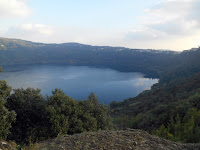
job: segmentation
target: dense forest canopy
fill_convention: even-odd
[[[55,137],[61,134],[71,134],[80,133],[85,131],[89,131],[108,130],[114,128],[109,113],[109,108],[103,104],[99,103],[98,99],[94,93],[91,93],[88,97],[88,99],[79,101],[69,97],[62,90],[58,89],[53,90],[51,96],[42,96],[39,89],[28,88],[26,89],[21,88],[19,89],[13,89],[13,92],[11,92],[11,87],[7,83],[7,81],[0,81],[0,139],[7,140],[13,140],[20,144],[29,144],[34,142],[43,140]]]
[[[20,144],[29,144],[34,142],[43,140],[55,137],[59,135],[66,134],[71,134],[80,133],[86,131],[93,131],[113,129],[113,125],[109,114],[109,110],[107,106],[98,102],[98,98],[92,93],[89,95],[87,100],[78,101],[71,98],[64,94],[62,90],[56,89],[52,92],[52,96],[43,97],[40,93],[40,89],[34,89],[30,88],[24,89],[14,89],[14,93],[11,93],[11,88],[8,86],[6,81],[0,81],[0,139],[9,140],[13,140]]]
[[[122,102],[112,102],[110,105],[113,119],[114,117],[114,121],[118,126],[120,128],[135,128],[142,129],[168,139],[176,141],[189,142],[200,142],[200,138],[198,135],[200,127],[199,122],[197,118],[200,108],[200,60],[199,62],[200,54],[200,49],[196,49],[192,51],[186,51],[181,53],[182,58],[180,57],[180,63],[170,67],[162,74],[161,74],[159,83],[152,86],[151,90],[145,91],[140,94],[136,97],[127,99]]]

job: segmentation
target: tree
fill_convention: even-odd
[[[48,117],[50,121],[51,127],[51,136],[56,136],[59,134],[65,134],[69,132],[70,123],[73,123],[71,122],[70,122],[72,118],[76,116],[77,106],[78,106],[78,102],[69,97],[65,95],[63,91],[59,89],[55,89],[52,93],[53,95],[48,98],[47,103],[47,107]],[[74,123],[76,122],[75,120]]]
[[[9,96],[11,91],[11,87],[9,85],[8,87],[7,81],[3,80],[4,81],[0,81],[0,99],[1,99],[5,101],[8,97]]]
[[[108,107],[104,106],[104,104],[100,104],[96,95],[92,92],[88,97],[88,99],[85,103],[85,111],[89,111],[94,118],[96,118],[97,122],[97,130],[105,130],[111,128],[112,128],[112,126],[111,119],[109,115],[109,111]]]
[[[196,108],[192,108],[187,111],[185,116],[181,119],[178,113],[174,121],[173,117],[171,117],[171,122],[167,125],[167,129],[163,124],[159,129],[153,131],[153,134],[155,134],[161,137],[162,137],[176,141],[180,141],[188,143],[199,143],[200,141],[200,110],[199,112]]]
[[[7,137],[10,133],[10,129],[12,126],[10,125],[14,122],[16,117],[16,113],[13,111],[9,111],[5,106],[5,101],[9,95],[11,90],[12,89],[8,86],[6,81],[0,81],[0,139],[6,139]]]
[[[93,131],[109,129],[112,125],[108,111],[108,110],[104,105],[99,103],[98,99],[94,93],[90,94],[87,100],[81,101],[80,102],[73,99],[65,95],[63,91],[59,89],[55,89],[52,93],[53,95],[49,97],[48,98],[47,103],[47,107],[48,117],[50,121],[51,136],[54,137],[58,135],[59,134],[70,134],[79,133],[85,131]]]
[[[10,133],[10,128],[12,127],[11,124],[15,121],[16,115],[17,114],[13,111],[8,111],[8,110],[5,106],[4,102],[0,99],[0,139],[6,139],[7,137]]]
[[[169,133],[167,128],[163,125],[161,125],[161,127],[159,129],[155,130],[154,129],[152,133],[156,135],[167,139],[171,139],[173,136],[173,135]]]
[[[39,89],[28,88],[26,89],[20,88],[22,89],[15,89],[13,94],[7,99],[7,103],[6,106],[11,110],[15,111],[17,114],[16,122],[13,125],[11,129],[12,134],[9,137],[9,139],[14,140],[19,143],[27,143],[34,142],[38,139],[44,139],[46,135],[44,133],[46,130],[46,124],[48,124],[46,117],[46,115],[44,101]]]

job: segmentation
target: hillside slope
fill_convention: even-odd
[[[81,65],[97,67],[105,67],[115,69],[126,72],[139,72],[143,73],[147,76],[153,78],[160,78],[163,82],[168,81],[172,78],[176,78],[178,76],[188,76],[192,73],[196,73],[200,71],[200,63],[199,59],[200,55],[200,49],[196,48],[186,51],[180,52],[146,49],[131,49],[123,47],[97,46],[86,45],[77,43],[50,44],[38,43],[16,39],[15,39],[0,38],[0,66],[10,66],[14,65],[15,68],[20,65],[52,64],[75,65]]]
[[[190,108],[195,108],[200,109],[200,73],[196,74],[185,78],[179,78],[171,80],[167,83],[159,83],[152,86],[151,90],[145,91],[140,94],[134,98],[130,98],[121,102],[112,102],[110,106],[111,108],[112,115],[115,119],[115,123],[121,128],[136,128],[145,130],[150,132],[155,129],[159,128],[162,124],[167,125],[172,117],[175,118],[178,113],[182,119]]]
[[[198,144],[187,144],[177,143],[162,139],[155,136],[153,136],[143,131],[137,130],[124,130],[122,131],[107,131],[89,132],[85,132],[80,134],[76,134],[71,136],[70,135],[57,137],[56,139],[49,140],[35,145],[35,149],[36,148],[40,150],[67,150],[69,149],[84,150],[88,149],[93,150],[91,149],[98,150],[130,150],[134,149],[135,150],[187,150],[191,149],[194,150],[198,150],[200,149],[200,145]]]
[[[141,72],[151,77],[159,77],[160,72],[161,72],[167,67],[174,64],[174,59],[178,54],[176,52],[170,51],[147,50],[139,49],[132,49],[121,47],[97,46],[86,45],[77,43],[50,44],[36,43],[21,40],[0,38],[0,65],[4,67],[4,66],[13,65],[17,66],[21,65],[44,64],[53,64],[76,65],[82,65],[98,67],[104,67],[116,69],[122,71]]]

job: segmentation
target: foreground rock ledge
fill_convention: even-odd
[[[50,140],[34,145],[40,150],[93,150],[199,150],[200,148],[200,144],[187,144],[177,143],[163,139],[159,138],[160,137],[153,136],[143,131],[139,130],[134,130],[130,129],[132,130],[114,131],[107,131],[89,132],[85,132],[80,134],[76,134],[71,136],[70,135],[58,137],[55,139]]]

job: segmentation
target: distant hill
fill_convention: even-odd
[[[16,39],[0,38],[0,66],[12,66],[27,65],[48,64],[81,65],[99,67],[106,67],[116,69],[120,71],[131,72],[139,72],[144,73],[147,77],[158,78],[164,77],[163,80],[169,80],[169,75],[170,77],[177,76],[186,76],[192,73],[197,73],[200,69],[200,62],[198,61],[200,57],[200,49],[198,48],[187,51],[180,52],[159,50],[145,49],[132,49],[121,47],[97,46],[86,45],[77,43],[50,44],[37,43]]]
[[[35,43],[23,40],[13,39],[0,38],[0,65],[4,66],[19,65],[45,64],[54,64],[77,65],[84,65],[98,67],[107,67],[123,71],[141,72],[145,74],[150,77],[159,77],[160,73],[166,68],[174,64],[174,58],[180,54],[172,51],[165,51],[136,49],[132,49],[121,47],[97,46],[93,46],[76,43],[51,44]]]
[[[28,41],[23,40],[15,39],[1,38],[0,36],[0,50],[6,50],[19,48],[26,47],[30,47],[28,48],[41,46],[44,44],[39,43],[35,43]]]
[[[170,72],[166,72],[165,76],[161,76],[160,82],[152,86],[151,90],[144,91],[136,97],[127,99],[121,102],[114,102],[110,103],[111,113],[115,123],[119,128],[123,129],[128,127],[131,128],[144,130],[150,133],[156,133],[162,137],[176,141],[189,142],[195,142],[199,143],[200,138],[199,136],[200,127],[197,115],[200,113],[200,73],[193,73],[197,70],[192,71],[192,67],[194,69],[198,63],[192,65],[188,68],[190,62],[184,66],[181,66],[175,70]],[[190,119],[194,119],[192,124]]]
[[[168,83],[159,83],[152,86],[151,90],[145,91],[140,94],[136,97],[127,99],[121,102],[112,102],[110,106],[112,111],[113,108],[113,116],[122,116],[126,115],[134,117],[138,115],[140,115],[140,121],[139,121],[137,126],[138,128],[142,128],[146,130],[150,130],[158,127],[163,124],[166,124],[169,119],[170,119],[170,115],[173,111],[174,115],[176,115],[176,113],[186,113],[180,111],[184,111],[189,108],[196,107],[188,98],[192,96],[196,93],[200,93],[200,73],[198,73],[188,78],[176,79],[172,80]],[[151,122],[146,123],[147,119],[146,117],[150,117]],[[200,104],[198,107],[200,108]],[[133,123],[132,126],[134,126]]]

